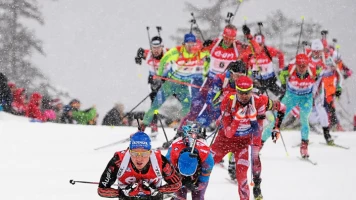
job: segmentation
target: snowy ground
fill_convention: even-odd
[[[24,118],[10,116],[4,113],[0,113],[0,189],[0,199],[20,200],[24,199],[49,200],[74,200],[83,199],[87,200],[102,199],[96,194],[97,185],[83,184],[69,185],[69,179],[88,181],[98,181],[108,161],[117,150],[125,149],[129,144],[124,144],[96,151],[93,149],[103,145],[111,143],[126,137],[136,129],[132,128],[68,125],[45,123],[30,123]],[[324,146],[318,143],[324,141],[321,135],[311,135],[310,139],[313,143],[310,147],[311,158],[319,163],[315,166],[298,160],[299,149],[290,147],[300,141],[300,135],[298,131],[282,132],[290,155],[287,157],[280,140],[276,145],[269,141],[265,146],[262,152],[263,172],[262,192],[266,200],[315,200],[356,199],[356,195],[353,191],[354,187],[353,181],[356,177],[356,162],[355,158],[356,148],[356,136],[355,132],[333,133],[338,136],[336,143],[351,146],[350,150]],[[217,166],[213,171],[210,183],[206,195],[207,200],[223,200],[238,199],[237,186],[227,181],[228,175],[226,170]],[[165,140],[162,133],[153,144],[154,148],[158,146]],[[173,129],[168,129],[169,138],[173,136]]]

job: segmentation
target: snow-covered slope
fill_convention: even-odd
[[[135,128],[68,125],[45,123],[30,123],[24,118],[16,117],[0,112],[0,169],[1,187],[0,199],[25,200],[76,200],[83,199],[87,200],[102,199],[96,194],[97,185],[83,184],[69,185],[69,179],[88,181],[98,181],[108,161],[117,150],[125,149],[129,144],[119,145],[96,151],[95,148],[123,139],[135,131]],[[290,147],[300,141],[300,135],[298,131],[282,132],[289,152],[288,158],[280,141],[276,144],[267,142],[262,152],[263,172],[262,190],[265,200],[315,200],[356,199],[356,195],[353,191],[356,165],[355,155],[356,147],[356,134],[352,132],[333,133],[338,136],[336,142],[351,147],[350,151],[333,147],[324,146],[318,143],[324,141],[321,135],[311,135],[310,139],[313,143],[310,147],[311,158],[318,162],[317,166],[298,160],[299,149]],[[212,173],[211,180],[206,195],[206,200],[223,200],[238,199],[237,186],[227,181],[228,175],[226,169],[216,166]],[[154,147],[160,146],[165,137],[161,133],[157,140],[152,143]],[[167,129],[170,138],[173,134],[173,129]]]

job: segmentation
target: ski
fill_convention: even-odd
[[[351,148],[349,147],[337,144],[329,145],[326,143],[320,142],[320,144],[332,147],[336,147],[348,150]]]
[[[298,158],[302,161],[303,161],[307,162],[313,165],[317,165],[317,162],[315,162],[308,158],[303,158],[298,156]]]

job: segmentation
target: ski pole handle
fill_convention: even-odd
[[[70,184],[75,185],[75,183],[79,183],[92,184],[100,184],[98,182],[94,182],[80,181],[70,180],[70,182],[69,180]]]
[[[95,182],[81,181],[70,180],[69,183],[73,185],[75,185],[75,183],[80,183],[89,184],[93,184],[98,185],[99,183],[100,182]],[[116,184],[114,184],[114,186],[119,186]]]

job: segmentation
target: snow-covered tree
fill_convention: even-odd
[[[43,17],[39,9],[37,0],[0,0],[0,61],[1,63],[0,68],[1,72],[5,73],[8,78],[19,86],[27,89],[27,91],[39,91],[47,95],[49,93],[48,89],[53,88],[48,80],[44,75],[31,61],[31,55],[35,52],[45,55],[42,46],[42,41],[36,37],[34,31],[29,29],[24,22],[27,20],[31,20],[43,25],[44,21]],[[57,91],[55,92],[57,96]]]

